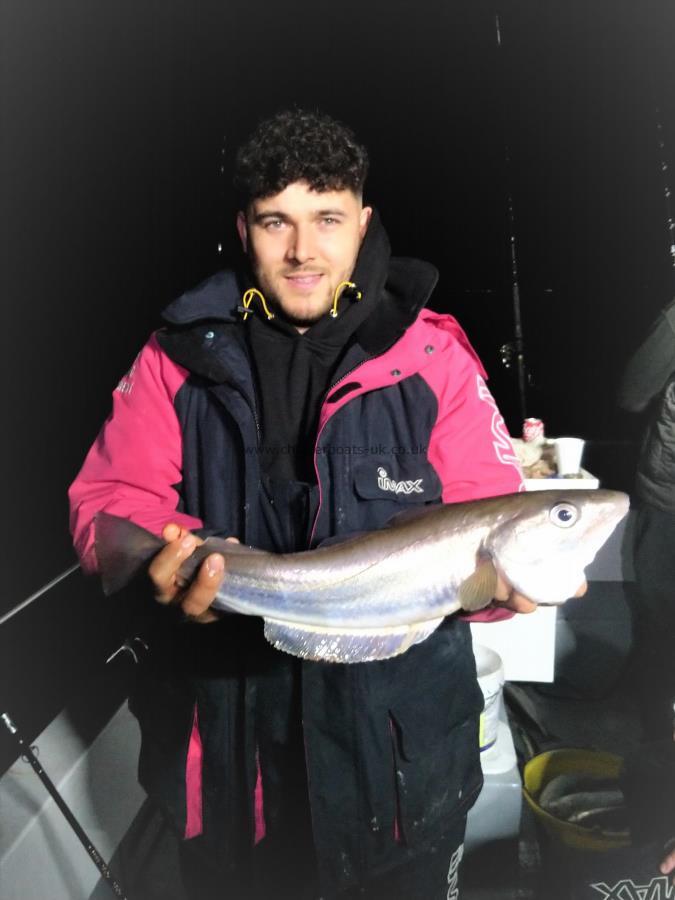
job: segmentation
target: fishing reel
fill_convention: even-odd
[[[501,345],[499,349],[500,356],[500,360],[505,369],[509,369],[513,366],[516,354],[515,346],[514,342],[506,342]]]
[[[519,353],[516,341],[510,341],[502,344],[499,348],[500,361],[505,369],[517,373],[519,365]],[[521,349],[520,356],[525,374],[525,384],[529,387],[537,387],[531,369],[525,363]]]

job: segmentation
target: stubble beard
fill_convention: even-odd
[[[328,287],[325,298],[325,303],[320,306],[315,313],[304,315],[296,313],[282,305],[278,293],[273,290],[271,285],[265,285],[264,280],[260,278],[260,273],[256,273],[256,278],[268,304],[279,317],[289,324],[297,327],[308,328],[315,324],[327,315],[332,305],[334,291],[332,287]]]
[[[294,326],[308,328],[315,324],[319,321],[327,314],[329,307],[325,310],[316,313],[310,316],[303,316],[284,309],[276,300],[273,300],[273,304],[278,314],[288,323]]]

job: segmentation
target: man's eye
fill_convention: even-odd
[[[334,217],[327,216],[322,218],[322,224],[328,225],[332,225],[337,224],[339,220],[338,219]]]
[[[283,220],[277,219],[272,219],[274,220],[269,220],[264,223],[264,228],[269,231],[278,230],[282,227],[284,223]]]

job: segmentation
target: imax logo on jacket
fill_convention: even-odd
[[[421,486],[423,479],[395,481],[389,478],[386,470],[381,466],[378,470],[378,487],[383,490],[392,492],[396,494],[402,493],[404,494],[419,493],[423,493],[423,489]]]

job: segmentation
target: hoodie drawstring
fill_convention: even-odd
[[[264,296],[261,291],[255,288],[250,288],[244,293],[239,311],[243,313],[244,321],[252,311],[250,308],[253,298],[257,296],[260,300],[262,306],[268,320],[274,318],[274,314],[269,310]],[[355,283],[350,281],[342,281],[337,287],[335,291],[331,310],[329,314],[333,318],[337,318],[338,314],[338,304],[345,289],[349,289],[354,291],[354,298],[357,302],[362,299],[362,292],[357,289]]]
[[[330,316],[334,318],[338,317],[338,302],[341,297],[342,293],[346,288],[353,289],[355,292],[354,299],[358,301],[362,299],[362,292],[357,289],[355,283],[348,281],[342,281],[337,287],[335,291],[332,307],[330,311]]]
[[[242,300],[242,305],[239,309],[239,311],[243,312],[243,318],[245,321],[251,311],[249,308],[252,301],[255,296],[259,297],[264,311],[268,319],[268,320],[274,318],[274,314],[269,310],[264,296],[260,291],[255,288],[250,288],[244,294]]]

